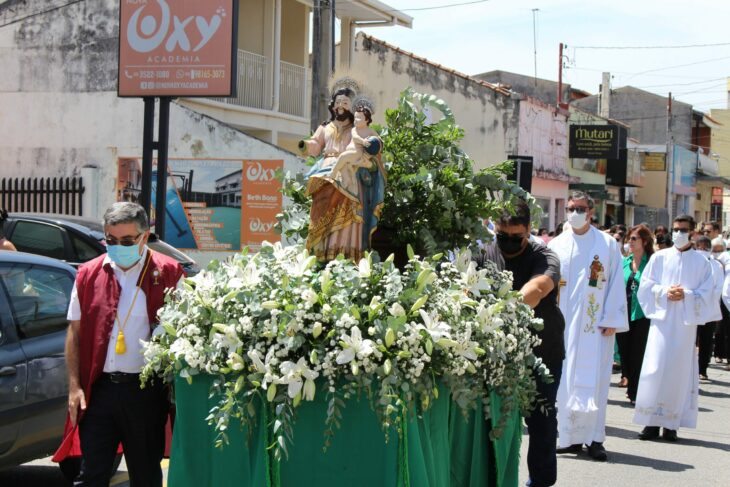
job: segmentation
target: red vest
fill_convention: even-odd
[[[80,266],[76,278],[76,285],[81,311],[79,343],[79,374],[80,384],[84,392],[87,405],[90,404],[92,387],[103,371],[107,351],[120,297],[121,289],[110,264],[103,265],[106,255],[102,255]],[[166,290],[175,288],[183,273],[181,266],[174,259],[148,249],[147,253],[148,267],[140,288],[145,294],[149,321],[152,326],[158,322],[157,313],[163,305]],[[63,441],[53,457],[53,461],[60,462],[68,456],[81,456],[81,451],[77,428],[71,424],[70,418],[67,414]],[[77,424],[83,416],[83,411],[78,411]]]

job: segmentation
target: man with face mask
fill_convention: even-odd
[[[494,262],[500,270],[512,271],[513,277],[513,289],[521,293],[526,304],[533,308],[536,316],[544,320],[544,328],[537,333],[542,342],[535,350],[535,354],[543,360],[553,377],[552,383],[545,383],[536,376],[538,392],[543,402],[537,404],[526,420],[530,437],[527,460],[530,477],[529,486],[536,487],[550,486],[555,484],[557,476],[556,444],[557,428],[555,401],[561,374],[564,355],[563,333],[565,325],[563,316],[557,305],[557,291],[560,278],[560,263],[556,254],[541,243],[534,242],[530,237],[530,211],[528,205],[523,202],[517,205],[514,215],[505,212],[495,223],[496,244],[488,245],[476,260],[479,268],[488,260]]]
[[[559,255],[561,264],[559,298],[559,306],[566,319],[565,339],[566,357],[563,366],[562,379],[557,397],[558,411],[559,446],[558,453],[580,453],[585,443],[589,456],[598,461],[607,461],[607,454],[604,447],[606,410],[613,360],[615,332],[628,330],[628,315],[623,276],[623,258],[617,241],[610,235],[590,226],[594,203],[592,198],[585,193],[577,191],[571,194],[566,207],[570,229],[551,241],[548,246]]]
[[[700,380],[706,381],[709,380],[707,373],[708,368],[712,354],[714,334],[716,329],[717,324],[722,318],[721,308],[718,306],[716,315],[712,317],[711,321],[707,322],[704,326],[698,327],[697,334],[698,359]],[[724,266],[721,262],[714,258],[711,252],[712,246],[712,242],[709,237],[705,235],[697,236],[694,241],[694,246],[697,252],[707,258],[711,265],[716,296],[718,302],[721,303],[722,289],[725,275]]]
[[[636,399],[634,422],[645,426],[638,438],[644,440],[658,439],[660,427],[664,427],[663,438],[668,441],[677,441],[677,431],[680,426],[695,428],[698,414],[698,358],[696,354],[695,343],[698,326],[713,320],[719,313],[719,301],[710,260],[692,248],[689,236],[694,229],[694,220],[689,216],[683,215],[675,218],[672,227],[673,248],[664,249],[653,254],[644,271],[637,294],[638,300],[645,315],[651,321]]]
[[[68,312],[68,326],[65,351],[69,382],[68,414],[63,442],[54,456],[54,462],[81,454],[81,472],[74,486],[108,485],[118,445],[122,444],[131,483],[140,486],[162,486],[162,474],[160,465],[165,445],[164,429],[168,411],[167,395],[159,380],[140,388],[139,373],[144,364],[141,341],[149,340],[167,290],[175,288],[184,271],[175,260],[151,250],[146,246],[150,233],[146,212],[140,205],[128,202],[114,203],[105,213],[103,221],[108,253],[86,263],[79,268]]]

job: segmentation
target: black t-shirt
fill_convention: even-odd
[[[560,262],[557,254],[543,245],[530,241],[524,251],[518,256],[508,259],[503,256],[496,245],[492,244],[485,249],[475,259],[479,268],[483,266],[484,260],[491,260],[501,269],[511,271],[513,275],[513,290],[519,290],[529,281],[536,276],[545,275],[549,276],[554,282],[554,289],[538,303],[534,310],[536,317],[543,319],[544,323],[544,328],[536,334],[543,341],[535,350],[535,354],[550,366],[557,367],[565,357],[564,338],[565,321],[557,302],[560,277]]]

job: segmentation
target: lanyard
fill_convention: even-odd
[[[124,319],[121,323],[119,317],[119,311],[115,318],[119,331],[116,340],[115,349],[115,353],[120,355],[126,353],[126,345],[125,341],[124,330],[130,317],[138,296],[143,281],[151,259],[151,249],[148,249],[148,255],[143,270],[139,279],[133,299]]]

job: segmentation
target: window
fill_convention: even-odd
[[[20,251],[42,255],[58,259],[65,260],[65,249],[62,229],[53,225],[46,224],[27,221],[19,221],[16,225],[12,235],[11,240],[19,252]]]
[[[69,232],[69,236],[71,240],[76,255],[79,262],[86,262],[100,255],[100,251],[99,251],[91,245],[82,239],[76,236]]]
[[[74,281],[73,275],[65,270],[42,266],[27,264],[0,264],[0,282],[7,292],[11,310],[16,322],[19,336],[23,338],[30,338],[47,334],[65,329],[67,325],[66,317]]]

